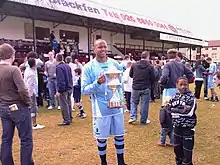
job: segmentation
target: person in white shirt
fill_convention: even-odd
[[[123,69],[126,69],[127,63],[131,61],[131,60],[129,55],[125,55],[124,59],[121,61],[121,65],[125,68]]]
[[[38,108],[37,108],[36,91],[35,87],[37,83],[35,70],[36,66],[36,59],[32,58],[30,58],[29,60],[28,58],[28,63],[29,67],[27,68],[26,69],[24,73],[24,81],[29,93],[29,95],[31,98],[31,115],[32,119],[33,129],[41,129],[46,127],[43,125],[37,124],[36,120]]]
[[[77,68],[81,69],[82,72],[83,70],[83,66],[79,61],[78,59],[75,59],[74,62],[76,64]]]
[[[43,63],[38,57],[37,53],[32,51],[28,53],[27,56],[27,60],[31,58],[34,58],[36,61],[35,74],[36,78],[36,82],[37,82],[35,87],[36,93],[36,97],[40,97],[38,95],[38,77],[37,68],[42,66],[43,64]],[[25,66],[26,68],[30,68],[30,66],[29,66],[27,61],[26,60]]]
[[[129,76],[131,65],[132,67],[132,61],[127,61],[126,66],[127,69],[124,71],[123,76],[124,89],[126,102],[127,110],[126,108],[125,112],[130,112],[131,99],[131,95],[132,87],[133,79]]]
[[[69,64],[70,67],[72,72],[73,82],[73,86],[76,85],[76,81],[75,70],[77,67],[78,66],[71,61],[73,61],[71,56],[67,56],[65,60],[67,64]],[[71,98],[71,103],[72,105],[71,106],[73,111],[75,111],[74,106],[74,101],[75,103],[73,96],[73,92]]]

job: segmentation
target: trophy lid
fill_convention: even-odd
[[[113,66],[111,67],[110,67],[108,71],[104,73],[107,74],[119,74],[123,72],[119,70],[114,66]]]
[[[118,79],[114,79],[110,81],[107,85],[109,86],[113,85],[116,86],[120,85],[120,81]]]

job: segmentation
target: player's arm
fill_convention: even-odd
[[[86,95],[90,95],[96,93],[97,88],[103,83],[103,81],[99,81],[100,77],[99,79],[94,81],[93,83],[90,70],[91,69],[86,66],[83,71],[81,81],[81,90],[82,94]]]

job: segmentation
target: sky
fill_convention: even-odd
[[[206,40],[220,40],[220,17],[217,17],[220,7],[220,0],[134,0],[136,1],[130,0],[90,0],[96,2],[110,6],[146,16],[147,17],[162,21],[164,21],[174,25],[177,25],[184,28],[190,29],[195,35],[200,37]]]

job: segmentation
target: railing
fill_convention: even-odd
[[[143,50],[143,45],[133,44],[126,44],[126,48],[131,49],[139,50],[144,51],[142,50],[153,51],[162,51],[162,47],[148,46],[145,45],[144,49]],[[124,43],[115,43],[114,45],[118,48],[123,48],[124,50]],[[169,48],[164,48],[164,51],[167,51],[168,49]]]

